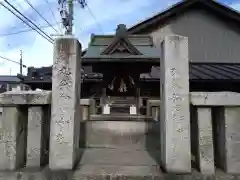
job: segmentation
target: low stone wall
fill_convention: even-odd
[[[50,107],[51,99],[51,91],[36,92],[38,91],[18,91],[10,92],[12,91],[0,94],[0,105],[2,109],[2,115],[0,118],[0,134],[1,132],[0,141],[0,170],[12,170],[22,168],[26,165],[28,167],[39,167],[43,165],[47,164],[48,160],[49,138]]]
[[[240,171],[240,123],[239,124],[240,116],[240,94],[232,92],[192,92],[190,96],[192,106],[194,107],[192,110],[193,118],[192,123],[196,124],[192,130],[194,132],[191,137],[194,149],[193,148],[197,162],[198,167],[201,173],[210,174],[214,174],[215,170],[215,163],[217,167],[223,169],[227,173],[238,174]]]

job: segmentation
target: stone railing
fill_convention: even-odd
[[[217,167],[223,169],[227,173],[233,173],[235,174],[240,172],[240,152],[239,154],[240,146],[240,94],[232,92],[191,92],[191,102],[192,106],[191,113],[191,129],[192,133],[191,135],[191,139],[193,154],[195,155],[197,164],[200,171],[205,174],[214,174],[215,170],[215,163]]]
[[[0,117],[0,151],[2,152],[0,155],[0,170],[13,170],[25,167],[26,166],[27,168],[40,167],[48,164],[49,160],[49,148],[51,113],[51,91],[16,91],[12,92],[8,92],[0,94],[0,108],[1,112]],[[91,99],[80,99],[80,107],[82,116],[82,120],[89,120],[90,114],[95,114],[95,101]]]
[[[39,167],[44,164],[48,163],[49,137],[50,110],[51,96],[51,92],[47,91],[40,92],[34,91],[17,91],[11,92],[12,91],[0,94],[0,105],[2,110],[2,114],[0,117],[0,152],[1,150],[0,159],[0,170],[12,170],[22,168],[26,165],[28,167]]]
[[[235,174],[240,172],[240,156],[239,152],[240,148],[240,93],[230,92],[190,92],[190,101],[191,107],[190,111],[191,139],[191,149],[197,169],[203,174],[214,174],[216,168],[221,168],[227,173],[235,173]],[[147,104],[147,115],[154,117],[154,113],[160,112],[160,100],[149,100]],[[163,119],[157,119],[161,121]]]
[[[204,174],[215,174],[215,164],[229,173],[238,173],[240,169],[239,154],[238,152],[240,144],[240,132],[239,134],[240,124],[237,119],[240,119],[240,94],[232,92],[190,92],[191,116],[191,145],[192,153],[195,157],[197,168]],[[0,117],[0,147],[1,152],[0,170],[12,170],[24,167],[39,167],[48,163],[49,157],[49,151],[50,117],[51,91],[20,91],[18,92],[8,92],[0,94],[0,103],[2,113]],[[89,120],[90,114],[94,114],[95,110],[94,100],[86,99],[80,99],[80,105],[82,116],[82,120]],[[149,108],[154,112],[160,110],[160,100],[150,100],[148,104]]]

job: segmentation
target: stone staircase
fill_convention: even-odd
[[[122,115],[122,120],[120,116],[112,115],[108,116],[109,118],[104,120],[104,115],[92,117],[92,120],[81,122],[80,146],[81,146],[80,152],[81,158],[79,165],[77,169],[79,174],[87,179],[93,178],[98,179],[116,179],[120,180],[125,179],[143,179],[141,180],[150,179],[163,179],[161,170],[159,166],[160,153],[159,124],[160,123],[147,118],[146,119],[142,116],[137,119],[132,118],[128,116],[130,120],[126,120],[126,116]]]
[[[136,105],[136,99],[133,97],[111,97],[111,114],[129,114],[130,106],[132,105]]]

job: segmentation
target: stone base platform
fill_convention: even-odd
[[[178,174],[162,173],[158,167],[138,166],[118,166],[96,165],[84,165],[73,171],[50,171],[48,167],[46,167],[40,170],[29,170],[29,169],[12,172],[0,172],[0,179],[3,180],[240,180],[240,175],[229,175],[217,169],[215,176],[209,176],[201,174],[193,169],[191,174]]]
[[[152,121],[152,117],[151,116],[139,115],[130,115],[124,114],[118,113],[120,114],[115,113],[114,114],[106,115],[92,115],[90,116],[90,120],[95,121]]]

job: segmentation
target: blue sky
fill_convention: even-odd
[[[149,1],[141,0],[86,0],[90,8],[81,9],[79,4],[75,2],[74,15],[74,34],[82,44],[84,49],[87,47],[89,40],[91,34],[110,34],[114,32],[118,23],[125,24],[129,27],[139,22],[144,20],[178,2],[177,0],[147,0]],[[13,15],[0,5],[0,15],[1,19],[0,24],[0,56],[2,56],[18,61],[20,57],[20,50],[23,50],[23,60],[25,65],[38,67],[51,65],[53,60],[52,55],[53,45],[33,31],[7,36],[6,34],[25,30],[29,28]],[[56,30],[61,31],[59,27],[60,17],[58,10],[57,0],[29,0],[34,7],[52,24]],[[7,0],[11,3],[30,19],[38,25],[43,26],[48,24],[23,0]],[[13,75],[19,73],[19,65],[5,61],[0,59],[0,75],[9,75],[10,73]],[[219,2],[223,3],[237,10],[240,10],[240,0],[219,0]],[[52,27],[42,29],[48,34],[56,34],[55,30]],[[26,74],[27,69],[23,70]],[[1,3],[5,0],[0,0]]]

